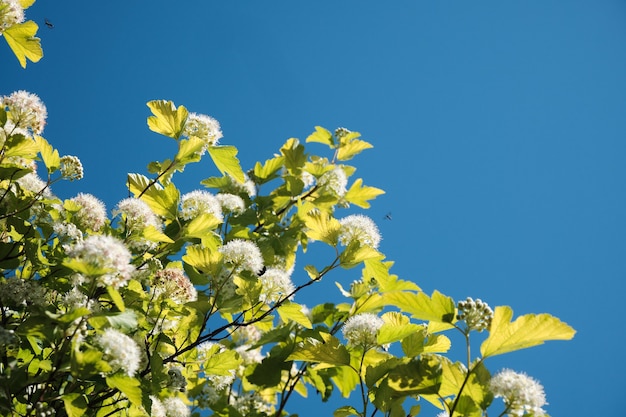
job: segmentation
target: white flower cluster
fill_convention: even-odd
[[[147,203],[139,199],[131,197],[123,200],[118,203],[114,211],[114,215],[120,214],[124,216],[126,225],[127,228],[133,230],[140,230],[149,226],[160,227],[161,224],[159,220]]]
[[[177,397],[169,397],[163,401],[163,406],[165,410],[167,417],[188,417],[192,414],[189,408],[181,398]]]
[[[319,178],[318,183],[319,187],[325,187],[334,194],[338,197],[343,197],[347,191],[347,186],[348,180],[344,170],[338,166],[333,169],[325,173]]]
[[[27,280],[15,277],[16,278],[10,278],[0,282],[0,303],[5,307],[15,308],[30,305],[43,305],[45,301],[46,290],[37,281],[31,280]]]
[[[491,324],[493,317],[493,311],[486,303],[479,299],[474,300],[469,297],[465,300],[457,302],[458,314],[456,319],[465,321],[468,330],[476,330],[480,332],[484,330],[488,330]]]
[[[107,214],[105,204],[94,196],[87,193],[79,193],[78,195],[70,200],[81,207],[73,216],[73,221],[82,229],[90,229],[94,231],[99,231],[105,223],[107,219]]]
[[[139,347],[135,341],[130,337],[113,328],[106,328],[103,333],[97,336],[96,342],[100,347],[105,357],[112,368],[113,372],[122,369],[127,375],[133,377],[138,370],[141,362],[141,352]]]
[[[547,404],[543,387],[540,383],[523,373],[518,373],[509,369],[504,369],[492,377],[490,383],[490,389],[496,398],[502,397],[510,416],[521,417],[528,413],[532,413],[532,415],[537,417],[545,415],[545,411],[541,408]]]
[[[221,223],[223,220],[223,216],[220,201],[212,194],[203,190],[197,190],[184,194],[181,199],[181,218],[185,220],[191,220],[202,214],[208,213],[214,215]]]
[[[60,164],[60,169],[62,177],[71,181],[78,180],[82,179],[84,173],[82,164],[78,157],[69,155],[67,155],[60,158],[61,166]]]
[[[228,193],[220,193],[216,195],[216,197],[220,203],[222,210],[226,213],[231,213],[237,215],[242,213],[245,209],[245,204],[244,200],[240,197],[236,195]]]
[[[22,23],[25,19],[24,9],[21,5],[19,0],[0,0],[0,35],[8,28],[16,24]]]
[[[101,275],[98,280],[98,286],[104,286],[111,285],[117,288],[125,285],[132,275],[134,271],[134,267],[130,264],[131,258],[131,254],[123,243],[116,238],[106,235],[91,235],[67,249],[67,255],[71,258],[77,259],[98,268],[107,269],[112,271]]]
[[[210,116],[196,113],[190,113],[187,118],[183,132],[187,136],[197,138],[203,141],[205,145],[202,152],[204,153],[207,147],[217,145],[219,141],[223,136],[219,122]]]
[[[197,300],[197,291],[189,279],[182,270],[174,268],[166,268],[155,273],[153,284],[151,289],[156,297],[164,296],[173,300],[177,303],[185,303]]]
[[[257,273],[262,270],[264,264],[261,252],[257,245],[252,241],[240,239],[235,239],[220,247],[219,251],[222,253],[224,262],[233,266],[235,272],[248,271],[255,273]]]
[[[358,214],[350,215],[340,220],[341,227],[339,240],[344,245],[349,245],[352,241],[356,241],[363,245],[370,246],[374,248],[378,248],[381,238],[378,228],[372,219],[366,216]]]
[[[378,346],[377,339],[377,333],[384,323],[382,319],[374,314],[370,313],[362,313],[350,317],[345,323],[342,330],[344,336],[350,346],[361,348],[365,350]]]
[[[41,134],[46,123],[47,113],[46,107],[37,95],[20,90],[8,96],[4,96],[0,99],[3,106],[8,108],[10,118],[16,127],[29,130],[36,134]],[[0,21],[0,27],[4,23]],[[0,2],[0,7],[3,5]]]
[[[259,279],[262,286],[262,291],[260,301],[267,303],[274,303],[285,297],[294,291],[295,288],[290,276],[287,272],[281,269],[272,267],[267,269],[263,275]]]

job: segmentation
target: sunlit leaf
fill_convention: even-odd
[[[481,345],[481,353],[485,358],[542,344],[548,340],[571,340],[576,333],[574,329],[557,318],[547,314],[528,314],[519,317],[512,323],[513,310],[507,306],[497,306],[495,310],[488,337]]]
[[[341,161],[349,160],[361,152],[366,149],[373,148],[371,144],[362,140],[354,139],[348,143],[339,147],[337,155],[337,159]]]
[[[366,186],[362,186],[363,180],[360,178],[355,181],[347,192],[344,196],[344,199],[349,202],[363,208],[369,208],[370,206],[368,201],[373,199],[380,195],[386,193],[382,190],[374,187]]]
[[[416,293],[402,292],[394,292],[386,295],[387,300],[393,305],[421,320],[451,323],[455,320],[455,304],[453,299],[442,294],[435,290],[430,298],[423,292]]]
[[[62,396],[66,412],[69,417],[81,417],[85,415],[87,410],[88,404],[87,399],[85,395],[80,393],[69,393]]]
[[[22,67],[25,68],[27,59],[33,62],[38,62],[43,56],[43,51],[40,43],[40,39],[35,36],[39,26],[34,21],[28,21],[23,23],[13,25],[4,30],[3,35],[12,51],[18,59]]]
[[[241,183],[245,183],[245,177],[239,162],[236,156],[239,150],[233,146],[210,146],[208,149],[210,155],[217,168],[222,174],[226,173]]]
[[[379,345],[383,345],[399,341],[414,333],[420,332],[424,327],[410,322],[409,318],[397,312],[387,312],[382,317],[384,323],[379,330],[377,337],[377,341]]]
[[[172,101],[162,100],[154,100],[147,103],[153,115],[148,117],[147,121],[149,128],[153,131],[175,139],[179,138],[183,131],[188,114],[187,109],[183,106],[176,107]]]
[[[312,324],[309,318],[303,311],[303,307],[299,304],[287,301],[282,304],[277,310],[278,314],[285,323],[291,320],[305,327],[310,329],[312,328]]]
[[[110,285],[106,287],[108,295],[112,298],[111,299],[117,308],[122,312],[126,311],[125,310],[124,300],[122,298],[118,290]]]
[[[339,341],[336,337],[326,333],[320,333],[322,341],[310,338],[300,344],[292,354],[288,358],[288,360],[300,360],[312,362],[324,363],[334,365],[350,365],[350,356],[346,348]]]
[[[4,148],[4,153],[3,157],[20,157],[30,159],[35,158],[39,150],[39,146],[36,141],[35,141],[29,137],[17,134],[10,137],[7,141]]]
[[[306,235],[311,239],[321,241],[326,243],[332,246],[336,246],[338,243],[341,225],[338,220],[326,213],[322,212],[316,212],[306,216],[305,220],[306,228],[307,226]]]
[[[217,375],[226,376],[231,375],[232,371],[238,368],[242,362],[242,360],[238,353],[233,350],[225,350],[209,357],[204,366],[205,372],[208,375]]]
[[[150,225],[144,228],[142,232],[145,239],[155,242],[159,242],[174,243],[172,239],[154,226]]]
[[[140,386],[140,382],[138,379],[124,375],[118,374],[114,374],[106,377],[106,382],[109,387],[118,389],[120,391],[134,404],[141,405],[142,401],[142,391]]]
[[[278,177],[277,173],[284,164],[284,156],[279,156],[274,158],[267,160],[262,166],[260,162],[256,162],[254,169],[254,176],[256,177],[259,184],[262,184],[275,178]]]
[[[345,249],[340,256],[341,267],[348,269],[352,268],[360,264],[364,261],[370,259],[382,259],[383,255],[375,249],[367,245],[361,245],[354,241],[345,248]]]
[[[284,163],[286,168],[291,172],[297,172],[302,169],[306,161],[307,157],[304,151],[305,149],[303,145],[299,143],[298,139],[292,138],[286,142],[280,150],[284,158]]]
[[[316,131],[309,135],[306,139],[306,143],[312,142],[316,142],[325,144],[333,148],[334,146],[333,137],[330,131],[320,126],[315,126]]]
[[[59,152],[55,149],[41,136],[35,135],[35,140],[38,146],[41,157],[49,173],[55,172],[59,168],[60,164],[60,159]]]
[[[333,417],[340,417],[357,416],[361,416],[361,412],[360,414],[354,407],[350,406],[342,406],[334,411],[333,413]]]

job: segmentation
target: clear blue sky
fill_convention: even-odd
[[[237,146],[244,169],[271,156],[288,137],[305,138],[318,124],[331,129],[341,126],[358,131],[376,147],[354,161],[367,184],[385,189],[368,214],[378,221],[383,237],[381,248],[396,264],[393,271],[405,279],[413,279],[429,293],[436,288],[458,300],[470,295],[494,305],[510,305],[517,314],[548,312],[571,324],[578,332],[572,342],[553,342],[486,362],[494,371],[504,366],[529,373],[544,384],[550,405],[546,409],[553,416],[620,415],[624,389],[626,332],[621,322],[626,276],[626,141],[626,2],[614,0],[440,1],[364,1],[110,2],[39,0],[26,14],[39,24],[45,57],[23,71],[5,44],[0,46],[1,95],[21,88],[40,95],[49,109],[45,137],[65,154],[79,155],[87,171],[85,180],[55,188],[57,194],[68,199],[80,191],[95,193],[111,208],[128,194],[124,187],[126,172],[145,172],[146,163],[171,156],[173,144],[146,129],[147,100],[170,99],[194,111],[211,115],[221,122],[225,137],[220,142]],[[197,188],[200,180],[215,174],[209,162],[189,169],[175,181],[186,191]],[[300,416],[331,414],[313,399],[298,405]],[[324,283],[327,292],[335,289],[331,278]],[[54,30],[44,26],[44,16],[54,24]],[[388,211],[394,216],[390,222],[382,219]]]

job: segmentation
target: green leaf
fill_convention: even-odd
[[[233,350],[226,350],[222,352],[214,354],[207,360],[204,366],[206,376],[207,375],[215,375],[226,376],[231,375],[231,371],[236,369],[241,365],[242,361],[238,353]],[[219,345],[215,347],[219,349]]]
[[[405,312],[410,314],[417,319],[448,323],[453,323],[455,319],[455,304],[453,299],[442,294],[435,290],[430,298],[423,292],[416,293],[402,292],[396,292],[385,294],[386,301]]]
[[[379,345],[389,344],[403,339],[417,332],[421,332],[423,330],[423,326],[416,324],[410,322],[409,318],[398,312],[387,312],[382,317],[384,323],[379,330],[377,337],[377,341]]]
[[[319,333],[321,340],[310,338],[299,344],[295,351],[288,357],[288,360],[301,360],[309,362],[314,362],[335,365],[350,365],[350,356],[348,351],[340,342],[337,338],[327,333]]]
[[[176,107],[172,101],[160,100],[154,100],[147,103],[153,115],[148,117],[147,121],[149,128],[153,131],[175,139],[178,139],[182,133],[188,114],[187,109],[183,106]]]
[[[200,139],[194,137],[186,140],[181,140],[179,145],[179,149],[177,154],[175,158],[176,163],[181,167],[191,162],[196,162],[201,160],[201,153],[206,143]],[[179,170],[183,170],[180,167]]]
[[[43,56],[43,51],[40,43],[40,39],[35,36],[39,26],[33,21],[28,21],[23,23],[11,26],[4,31],[3,35],[12,51],[18,59],[22,67],[25,68],[27,59],[33,62],[38,62]]]
[[[194,237],[201,238],[207,234],[211,233],[220,223],[219,219],[218,219],[213,215],[209,213],[204,213],[199,215],[190,221],[185,227],[185,235],[188,237]]]
[[[515,321],[511,322],[513,311],[509,306],[499,306],[495,308],[488,338],[481,344],[481,353],[484,358],[543,344],[547,340],[571,340],[577,331],[559,319],[548,314],[529,314],[518,317]]]
[[[344,199],[350,203],[354,204],[358,206],[366,209],[370,207],[368,200],[371,200],[377,197],[377,196],[386,193],[382,190],[374,187],[365,186],[364,188],[362,185],[362,179],[360,178],[355,181],[347,192],[344,196]]]
[[[262,165],[258,161],[255,165],[254,170],[254,176],[258,179],[257,184],[262,184],[275,178],[278,177],[277,173],[284,164],[284,156],[279,156],[268,160]]]
[[[110,285],[109,284],[106,288],[108,294],[115,305],[121,312],[125,312],[125,308],[124,301],[119,293],[116,288],[115,288]]]
[[[337,155],[337,159],[341,161],[349,160],[350,159],[361,152],[366,149],[373,148],[373,146],[369,143],[358,139],[354,139],[348,143],[339,147]]]
[[[60,157],[58,151],[51,146],[42,136],[35,135],[35,140],[39,149],[42,159],[49,173],[55,172],[59,168],[60,164]]]
[[[340,255],[340,264],[342,268],[349,269],[354,267],[369,259],[382,259],[384,255],[367,245],[361,245],[357,242],[353,240]]]
[[[333,416],[334,417],[340,417],[357,416],[361,416],[361,415],[354,407],[350,406],[342,406],[334,411]]]
[[[326,213],[322,212],[315,212],[311,214],[308,214],[305,219],[305,223],[307,228],[306,233],[308,238],[324,242],[332,246],[336,246],[338,243],[341,225],[338,220]]]
[[[86,397],[84,394],[76,393],[70,393],[62,396],[66,412],[69,417],[81,417],[85,415],[87,410],[88,405]]]
[[[14,156],[29,159],[34,159],[39,151],[39,147],[37,143],[33,139],[24,136],[20,134],[15,134],[10,137],[7,141],[5,146],[4,157],[12,157]]]
[[[298,140],[294,138],[290,138],[283,146],[280,150],[284,158],[284,164],[288,171],[294,173],[298,173],[303,167],[306,162],[307,156],[304,151],[305,150],[304,146],[300,144]]]
[[[142,391],[140,386],[140,382],[138,379],[124,375],[119,374],[115,374],[106,377],[106,382],[109,387],[117,389],[125,395],[133,404],[138,405],[142,405]]]
[[[236,156],[239,150],[233,146],[210,146],[208,149],[210,155],[219,171],[223,174],[226,173],[241,183],[245,183],[245,177],[239,162]]]
[[[308,316],[303,313],[302,309],[303,307],[299,304],[287,301],[286,300],[277,310],[277,311],[282,320],[285,322],[293,321],[309,329],[312,329],[312,324]]]
[[[172,239],[154,226],[150,225],[143,229],[143,237],[148,240],[155,242],[175,243]]]
[[[129,190],[138,198],[141,194],[141,199],[148,204],[155,213],[168,219],[173,220],[177,217],[180,194],[177,188],[171,183],[164,187],[156,183],[151,185],[150,180],[144,176],[139,174],[128,174],[128,180]]]
[[[312,142],[316,142],[326,144],[333,149],[335,146],[331,132],[320,126],[315,126],[316,131],[314,132],[306,138],[306,143]]]

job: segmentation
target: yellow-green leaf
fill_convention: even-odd
[[[40,39],[35,36],[39,26],[33,21],[28,21],[23,23],[11,26],[4,31],[3,35],[10,47],[18,59],[22,67],[25,68],[27,59],[33,62],[38,62],[43,56],[43,51],[40,43]]]
[[[123,299],[121,295],[117,290],[117,289],[109,285],[106,288],[108,294],[115,305],[121,312],[125,312],[125,307]]]
[[[171,183],[164,187],[158,184],[151,184],[149,179],[142,175],[138,174],[128,174],[128,182],[129,190],[138,198],[141,194],[141,199],[148,204],[155,213],[169,219],[176,219],[180,194],[177,188]]]
[[[35,140],[39,149],[42,159],[49,173],[55,172],[59,168],[60,164],[60,159],[59,152],[55,149],[41,136],[35,135]]]
[[[332,246],[336,246],[338,242],[341,225],[338,220],[326,213],[322,212],[314,212],[314,213],[307,215],[305,219],[305,223],[308,229],[305,234],[311,239],[312,239],[324,242]]]
[[[368,200],[371,200],[377,197],[377,196],[386,193],[382,190],[374,187],[362,186],[362,179],[359,178],[355,181],[347,192],[344,196],[344,199],[350,203],[354,204],[358,206],[366,209],[370,207]]]
[[[284,322],[293,321],[309,329],[312,329],[312,324],[308,316],[302,311],[302,307],[300,304],[289,302],[284,302],[277,310],[278,314]]]
[[[409,318],[398,312],[387,312],[382,317],[384,323],[379,330],[377,336],[377,344],[382,345],[389,344],[400,340],[422,330],[424,327],[410,322]]]
[[[320,126],[315,126],[316,131],[314,132],[306,138],[306,143],[312,142],[316,142],[326,144],[330,146],[331,148],[334,147],[333,138],[331,132]]]
[[[245,183],[245,177],[237,157],[238,150],[233,146],[210,146],[208,149],[210,155],[219,171],[223,174],[226,173],[241,183]]]
[[[277,157],[267,160],[262,166],[260,162],[256,162],[254,169],[254,175],[259,181],[259,183],[263,183],[268,181],[278,176],[277,173],[284,164],[284,156],[277,156]]]
[[[481,353],[484,358],[543,344],[546,340],[571,340],[576,333],[574,329],[557,318],[548,314],[529,314],[518,317],[515,321],[511,322],[513,311],[509,306],[497,306],[495,310],[488,337],[481,345]]]
[[[19,0],[19,2],[22,8],[25,10],[27,9],[35,3],[35,0]]]
[[[140,382],[138,379],[123,375],[119,374],[115,374],[106,377],[106,382],[109,387],[117,389],[123,393],[133,404],[140,405],[142,404],[142,391],[140,386]]]
[[[87,400],[85,395],[80,393],[70,393],[62,396],[66,412],[69,417],[80,417],[84,416],[88,406]]]
[[[366,149],[373,148],[371,144],[362,140],[354,139],[348,143],[339,147],[337,155],[337,159],[343,161],[350,159],[361,152]]]
[[[175,243],[172,239],[154,226],[150,225],[143,229],[143,237],[148,240],[154,242],[158,242]]]
[[[448,323],[452,323],[455,318],[455,301],[435,290],[430,298],[422,292],[416,294],[407,292],[393,292],[385,295],[386,301],[407,313],[412,314],[415,318],[428,321],[432,321]]]
[[[188,114],[187,109],[183,106],[176,107],[172,101],[162,100],[154,100],[147,103],[153,115],[148,117],[147,121],[149,128],[153,131],[175,139],[179,138],[183,130]]]
[[[300,344],[296,349],[286,360],[301,360],[309,362],[315,362],[333,365],[350,365],[350,355],[346,348],[340,343],[338,339],[331,335],[326,333],[320,333],[321,340],[310,338]]]

